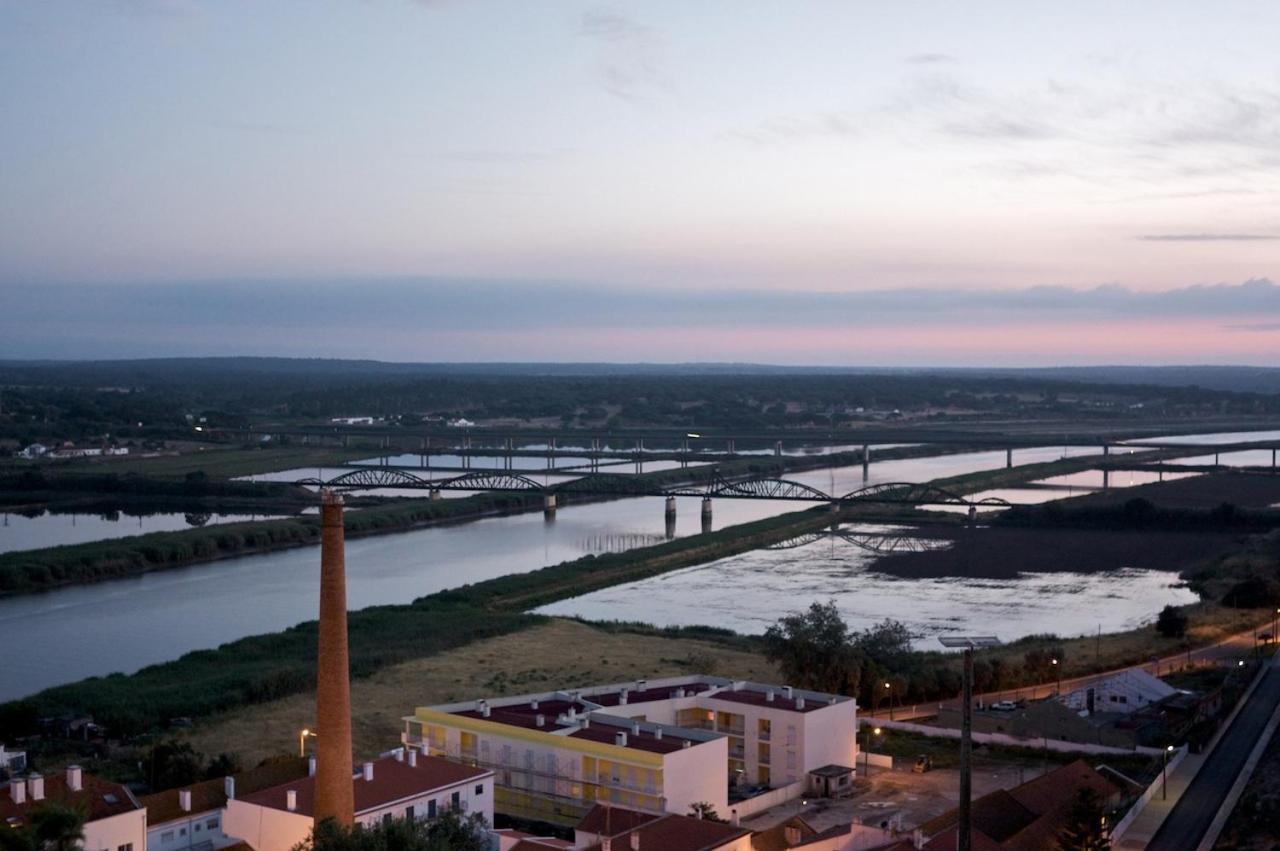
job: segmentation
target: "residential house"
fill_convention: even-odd
[[[848,697],[708,676],[686,676],[420,708],[405,718],[404,744],[426,747],[431,754],[497,771],[497,810],[513,815],[567,825],[577,822],[596,803],[603,802],[645,811],[687,813],[692,804],[704,801],[725,817],[737,810],[742,818],[757,810],[762,793],[781,788],[788,790],[771,804],[805,793],[807,771],[824,766],[856,764],[856,702]]]
[[[493,772],[434,757],[420,755],[415,748],[398,750],[373,762],[366,762],[353,778],[356,823],[367,825],[398,818],[429,820],[448,810],[480,814],[490,826],[493,820]],[[228,800],[222,832],[246,842],[256,851],[288,851],[308,837],[314,824],[314,775]]]
[[[13,828],[22,826],[34,811],[51,803],[78,809],[85,813],[83,849],[87,851],[143,851],[146,847],[146,810],[126,787],[83,773],[80,767],[72,765],[65,772],[46,777],[35,773],[11,780],[0,797],[0,820]]]

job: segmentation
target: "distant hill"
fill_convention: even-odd
[[[735,363],[405,363],[384,361],[255,357],[233,357],[84,361],[0,361],[0,384],[54,384],[78,386],[177,384],[188,381],[241,381],[247,376],[295,377],[304,381],[395,379],[433,376],[616,376],[812,375],[931,375],[959,378],[1014,378],[1094,384],[1140,386],[1195,387],[1222,391],[1280,394],[1280,368],[1235,366],[1109,366],[1031,368],[823,367]]]

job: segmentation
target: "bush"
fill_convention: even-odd
[[[1156,622],[1156,629],[1163,636],[1170,638],[1181,638],[1185,636],[1188,625],[1188,617],[1183,611],[1171,605],[1166,605],[1159,615]]]

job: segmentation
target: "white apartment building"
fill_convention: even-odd
[[[353,776],[356,823],[367,825],[399,818],[429,820],[448,810],[480,814],[492,826],[494,807],[494,772],[420,754],[416,749],[408,748],[363,765],[361,772]],[[246,842],[256,851],[288,851],[308,837],[313,827],[314,775],[228,800],[222,827],[227,835]]]
[[[21,827],[30,814],[49,802],[80,809],[85,812],[83,851],[146,851],[146,810],[126,787],[86,774],[77,766],[69,766],[65,773],[46,777],[36,774],[11,780],[0,800],[0,829]]]
[[[404,744],[426,747],[431,754],[497,771],[497,809],[503,813],[565,824],[577,822],[597,801],[652,812],[686,813],[694,802],[708,802],[724,817],[736,810],[742,818],[758,809],[750,800],[780,788],[788,792],[769,796],[772,803],[804,793],[807,772],[826,765],[856,765],[856,702],[848,697],[708,676],[687,676],[421,708],[405,718]]]

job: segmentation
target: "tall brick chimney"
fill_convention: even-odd
[[[343,522],[343,500],[340,494],[325,489],[321,496],[322,542],[321,557],[321,581],[317,670],[317,709],[316,766],[314,816],[316,821],[331,818],[346,826],[353,825],[354,818],[348,641]]]

